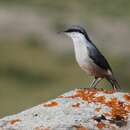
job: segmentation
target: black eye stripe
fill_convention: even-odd
[[[70,29],[64,32],[69,32],[67,33],[71,32],[69,33],[73,32],[77,32],[83,34],[90,43],[91,41],[87,34],[85,30],[83,31],[76,29]]]
[[[79,26],[72,26],[72,27],[64,31],[64,32],[68,33],[72,33],[75,32],[83,34],[89,42],[91,42],[90,38],[89,38],[87,33],[83,27]]]
[[[78,32],[83,34],[85,33],[80,30],[76,29],[70,29],[65,31],[66,32]]]

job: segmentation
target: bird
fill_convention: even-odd
[[[99,50],[89,37],[85,29],[81,26],[77,25],[74,25],[68,28],[63,31],[62,32],[71,38],[73,42],[75,55],[77,63],[78,63],[82,70],[86,72],[89,75],[95,77],[89,86],[91,88],[96,88],[97,84],[103,79],[106,79],[111,85],[114,91],[115,90],[120,90],[120,86],[116,79],[110,66],[107,60]]]

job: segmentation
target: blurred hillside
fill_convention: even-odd
[[[55,0],[55,2],[51,0],[0,0],[0,101],[1,105],[0,110],[0,117],[17,112],[54,97],[68,90],[78,87],[87,87],[92,78],[89,77],[77,66],[74,55],[72,41],[65,36],[57,34],[57,32],[62,30],[67,27],[74,24],[79,24],[85,27],[90,37],[93,41],[108,59],[114,71],[116,76],[124,90],[127,91],[130,83],[129,76],[130,78],[130,62],[129,58],[130,54],[130,42],[129,38],[130,30],[130,1],[126,0],[105,1],[103,0],[70,0],[72,1]],[[110,88],[107,82],[103,81],[101,85],[107,88]]]

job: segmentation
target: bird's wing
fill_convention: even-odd
[[[112,72],[112,70],[109,64],[106,59],[96,47],[96,46],[92,44],[93,45],[87,46],[87,47],[89,51],[89,55],[90,57],[96,65],[97,65],[101,68],[105,70],[111,70]]]

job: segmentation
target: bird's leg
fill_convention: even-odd
[[[95,77],[89,86],[89,88],[92,88],[95,83],[97,79]]]
[[[117,81],[113,78],[114,79],[108,78],[107,79],[110,83],[112,86],[114,91],[120,90],[120,87]]]
[[[114,91],[116,91],[120,90],[120,88],[118,82],[115,80],[109,80],[109,81],[112,86]]]
[[[91,87],[96,88],[96,86],[102,79],[103,78],[98,78],[96,76],[92,82],[89,87],[91,88],[93,88]]]

